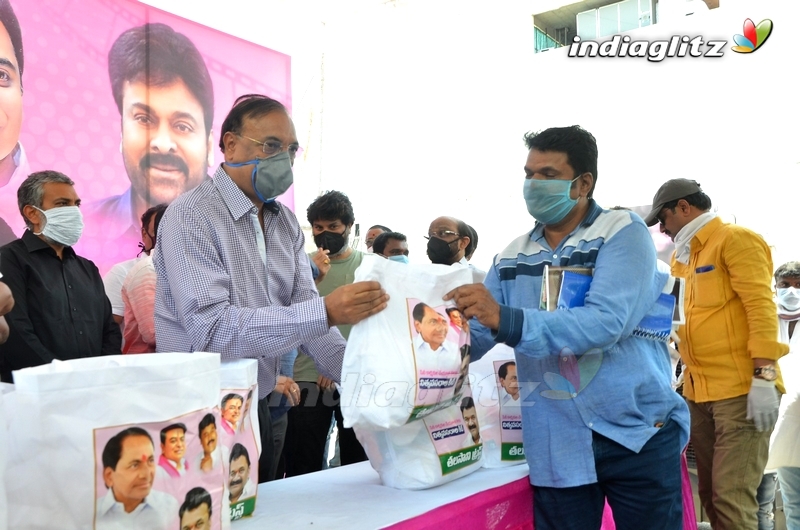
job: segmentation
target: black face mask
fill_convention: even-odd
[[[345,234],[334,233],[329,231],[325,231],[313,237],[317,247],[325,250],[329,250],[329,256],[338,254],[345,245],[346,241]]]
[[[459,240],[457,239],[449,243],[441,239],[435,237],[431,237],[428,242],[427,247],[427,254],[432,263],[439,264],[450,265],[452,259],[458,252],[458,246],[454,251],[451,246],[453,243],[457,243]]]
[[[137,257],[141,256],[142,253],[148,254],[152,251],[153,247],[147,248],[144,243],[140,242],[138,244],[139,252],[137,255]],[[150,238],[151,242],[155,242],[155,235],[150,235],[149,233],[145,232],[148,236]]]

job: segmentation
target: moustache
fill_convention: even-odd
[[[184,175],[188,175],[189,171],[187,164],[183,159],[175,155],[167,153],[148,153],[140,160],[139,167],[142,172],[152,168],[154,166],[161,168],[172,168],[183,173]]]
[[[230,481],[229,485],[230,487],[237,486],[243,484],[243,479],[240,479],[242,478],[231,481]]]

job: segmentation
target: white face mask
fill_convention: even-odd
[[[67,246],[71,246],[75,245],[81,236],[84,225],[82,215],[80,209],[76,206],[65,206],[52,208],[46,211],[33,207],[41,212],[44,218],[44,225],[41,231],[34,235],[42,235],[60,244]]]
[[[800,307],[800,289],[791,287],[787,288],[777,288],[777,294],[778,304],[788,311],[797,311]]]

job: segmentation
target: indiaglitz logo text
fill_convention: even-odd
[[[723,56],[727,40],[704,40],[703,36],[674,35],[666,40],[634,40],[628,35],[615,35],[609,40],[602,42],[581,39],[577,34],[569,46],[568,56],[572,58],[577,57],[628,57],[645,58],[651,62],[660,62],[667,58],[676,58],[689,57],[693,58],[706,57],[718,58]],[[762,47],[773,31],[773,22],[769,19],[764,19],[757,26],[749,17],[743,24],[743,34],[735,34],[732,39],[736,45],[730,48],[737,53],[751,53]]]
[[[722,57],[724,47],[728,42],[724,40],[710,40],[704,41],[702,36],[673,36],[668,40],[632,40],[629,35],[616,35],[611,39],[602,43],[588,40],[584,41],[578,36],[574,37],[568,53],[568,57],[635,57],[644,58],[652,62],[659,62],[669,57]]]

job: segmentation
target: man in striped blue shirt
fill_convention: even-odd
[[[655,247],[642,220],[632,212],[603,210],[592,198],[597,176],[597,148],[594,136],[578,126],[551,129],[526,135],[527,157],[523,194],[530,214],[537,220],[535,227],[498,253],[483,285],[462,286],[448,294],[467,317],[472,317],[472,356],[480,356],[498,342],[515,348],[522,408],[524,446],[534,492],[534,523],[537,530],[600,528],[605,499],[612,508],[617,528],[682,529],[682,508],[680,455],[688,439],[688,409],[671,387],[669,356],[664,342],[633,336],[634,329],[658,298],[668,276],[657,271]],[[592,281],[583,306],[549,312],[539,310],[544,265],[586,267],[593,269]]]
[[[223,358],[253,358],[258,360],[259,418],[262,429],[262,448],[273,447],[266,396],[276,387],[280,356],[297,348],[313,358],[320,372],[334,381],[340,381],[345,342],[335,325],[354,324],[386,307],[388,297],[377,282],[359,282],[337,288],[324,298],[319,296],[312,279],[308,257],[304,250],[304,237],[294,213],[274,198],[286,191],[292,182],[291,166],[299,150],[294,126],[283,104],[265,96],[249,95],[238,98],[222,125],[219,144],[225,158],[212,179],[176,199],[166,211],[158,231],[158,250],[153,262],[158,276],[155,314],[157,351],[206,351],[220,353]],[[265,479],[275,473],[271,470],[261,470]]]

